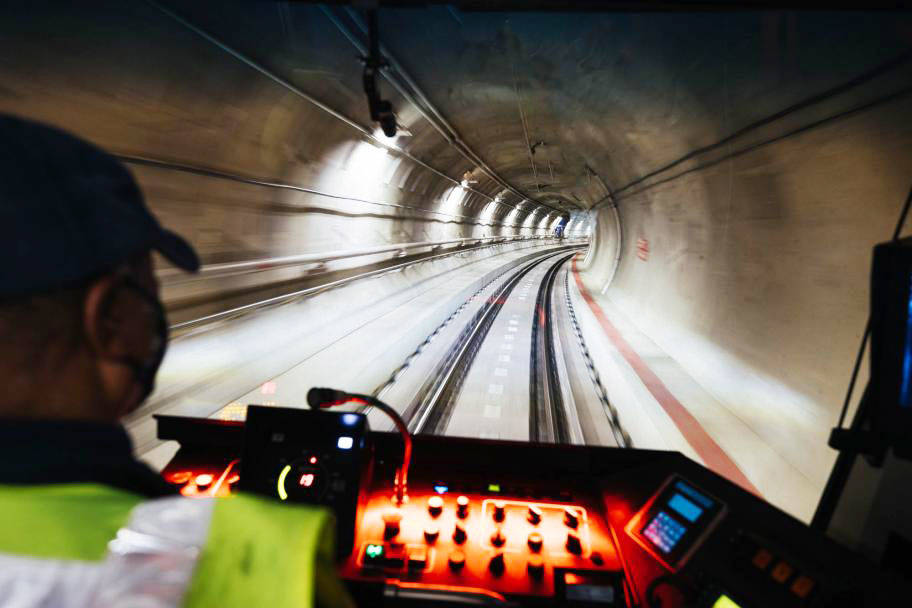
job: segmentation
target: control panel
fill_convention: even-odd
[[[343,575],[352,579],[397,579],[453,588],[482,589],[502,595],[553,597],[558,587],[574,589],[585,580],[590,588],[602,586],[602,597],[614,597],[606,606],[627,606],[621,581],[622,567],[605,520],[592,511],[592,504],[543,501],[471,492],[452,492],[445,486],[414,486],[406,504],[396,508],[386,491],[372,495],[359,521],[356,545],[358,549],[343,566]],[[598,577],[602,573],[611,573],[607,578]]]
[[[180,440],[182,448],[162,474],[186,496],[223,496],[238,490],[257,492],[279,500],[321,503],[334,510],[340,525],[339,571],[359,606],[485,605],[503,603],[521,606],[755,608],[821,608],[892,605],[884,598],[912,596],[909,589],[881,576],[874,566],[759,498],[679,454],[644,450],[541,444],[420,435],[405,443],[401,434],[370,432],[363,415],[348,413],[251,407],[246,425],[159,417],[159,438]],[[406,483],[406,454],[412,454]]]
[[[242,455],[242,471],[239,490],[278,498],[283,501],[325,505],[334,511],[337,523],[337,549],[341,555],[348,554],[354,540],[357,512],[366,495],[371,459],[367,440],[368,426],[366,416],[354,413],[337,413],[257,406],[248,407]]]

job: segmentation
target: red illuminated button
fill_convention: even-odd
[[[491,538],[491,543],[496,547],[500,547],[504,545],[506,541],[505,537],[500,529],[497,529]]]
[[[770,575],[773,580],[781,584],[786,582],[791,576],[794,571],[793,567],[789,564],[783,561],[779,561],[774,567]]]
[[[433,517],[439,516],[442,511],[444,503],[443,499],[439,496],[433,496],[428,499],[428,510],[429,514]]]
[[[543,543],[543,538],[541,534],[537,532],[531,532],[528,537],[527,543],[530,549],[534,552],[538,552],[542,549]]]
[[[505,518],[505,503],[501,501],[496,501],[493,505],[493,515],[494,521],[499,522],[503,522]]]
[[[580,539],[578,535],[573,532],[569,532],[567,538],[566,547],[569,552],[573,554],[578,555],[582,553],[582,547]]]
[[[465,564],[465,556],[462,551],[456,550],[451,553],[449,557],[448,562],[450,569],[455,572],[462,570]]]
[[[424,536],[427,543],[431,544],[435,543],[439,536],[439,527],[430,523],[424,530]]]
[[[536,525],[541,522],[543,514],[541,509],[538,506],[530,505],[528,509],[527,518],[531,524]]]
[[[535,555],[529,557],[527,564],[527,571],[530,576],[535,579],[538,580],[542,578],[544,574],[544,562],[541,556]]]
[[[384,522],[384,538],[387,540],[391,539],[398,535],[402,518],[402,514],[396,511],[389,511],[383,514],[382,518]]]
[[[491,559],[489,563],[489,571],[496,576],[502,575],[505,569],[505,561],[503,552],[497,552]]]
[[[464,543],[467,537],[466,530],[461,524],[457,523],[454,528],[453,539],[455,543],[460,544]]]
[[[456,501],[457,505],[457,516],[460,518],[466,518],[468,514],[469,500],[465,495],[458,496]]]
[[[577,528],[579,524],[579,515],[578,510],[567,507],[564,511],[564,523],[569,527],[573,528]]]
[[[767,550],[762,548],[757,550],[752,559],[752,563],[757,569],[764,570],[769,567],[773,559],[773,555]]]
[[[800,598],[805,599],[810,595],[815,586],[815,581],[806,575],[802,575],[797,577],[790,587],[791,592]]]

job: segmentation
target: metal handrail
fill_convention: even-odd
[[[397,252],[401,255],[410,250],[428,248],[432,250],[455,244],[459,246],[471,243],[478,244],[489,242],[509,242],[536,239],[553,238],[553,235],[519,235],[515,236],[473,237],[436,241],[429,241],[393,244],[362,249],[302,254],[254,260],[203,265],[196,274],[189,275],[175,268],[161,269],[157,274],[161,280],[173,276],[189,281],[206,278],[227,273],[237,273],[258,272],[299,265],[318,264],[345,259]]]
[[[353,276],[273,297],[260,301],[179,323],[170,326],[171,331],[185,330],[198,326],[234,317],[260,308],[285,302],[295,298],[308,297],[356,281],[385,274],[399,270],[405,266],[428,261],[437,257],[453,255],[460,252],[453,251],[390,267],[377,269]],[[499,238],[517,240],[550,239],[554,236],[536,236],[527,237],[483,237],[487,239]]]

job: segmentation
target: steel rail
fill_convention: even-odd
[[[571,443],[571,433],[566,408],[573,405],[565,402],[561,391],[554,340],[552,299],[555,280],[561,267],[577,253],[574,252],[557,261],[548,268],[539,287],[532,326],[530,357],[530,376],[529,439],[534,442],[563,443]]]
[[[535,258],[516,270],[476,313],[462,331],[447,354],[422,388],[415,403],[406,410],[404,417],[413,433],[440,434],[444,432],[463,383],[495,319],[518,282],[536,266],[553,257],[565,253],[564,251],[551,251]]]
[[[569,283],[569,271],[564,276],[565,293],[566,303],[569,312],[571,324],[586,365],[595,392],[600,402],[618,446],[623,447],[633,447],[630,436],[622,426],[617,409],[611,402],[601,380],[585,341],[582,330],[579,324],[572,301]]]

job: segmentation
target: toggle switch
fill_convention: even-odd
[[[578,527],[579,523],[579,516],[578,512],[574,509],[568,507],[564,509],[564,523],[569,527],[574,529]]]
[[[494,521],[499,522],[503,522],[505,518],[505,503],[502,501],[497,501],[493,503],[493,517]]]
[[[400,525],[402,518],[402,514],[396,511],[388,511],[383,514],[382,518],[384,522],[384,539],[389,540],[397,536],[400,530]]]
[[[567,550],[571,553],[579,556],[582,552],[582,547],[581,543],[580,538],[577,534],[573,532],[569,532],[567,537],[566,546]]]
[[[542,511],[538,506],[530,505],[528,509],[527,519],[531,524],[536,525],[540,523],[543,515]]]
[[[451,570],[455,572],[461,571],[465,565],[465,556],[462,551],[456,550],[449,555],[448,564]]]
[[[444,504],[442,497],[438,496],[433,496],[428,499],[428,511],[431,516],[436,517],[440,515],[442,511]]]
[[[536,532],[531,532],[528,537],[527,543],[531,551],[536,552],[541,551],[543,544],[543,537],[540,533]]]
[[[506,543],[506,538],[503,534],[499,527],[491,537],[491,544],[497,547],[501,547]]]
[[[439,527],[433,524],[429,524],[429,525],[425,527],[424,534],[425,539],[428,544],[432,544],[436,542],[439,536]]]
[[[469,500],[465,495],[458,496],[456,501],[457,505],[457,517],[462,519],[466,518],[468,514]]]
[[[505,569],[505,560],[503,552],[497,552],[491,559],[489,563],[489,571],[496,576],[502,575]]]
[[[460,524],[456,522],[453,535],[453,541],[457,544],[463,544],[467,538],[467,534],[465,528]]]
[[[541,556],[535,555],[529,557],[527,564],[527,571],[531,578],[538,580],[542,579],[544,575],[544,562]]]

